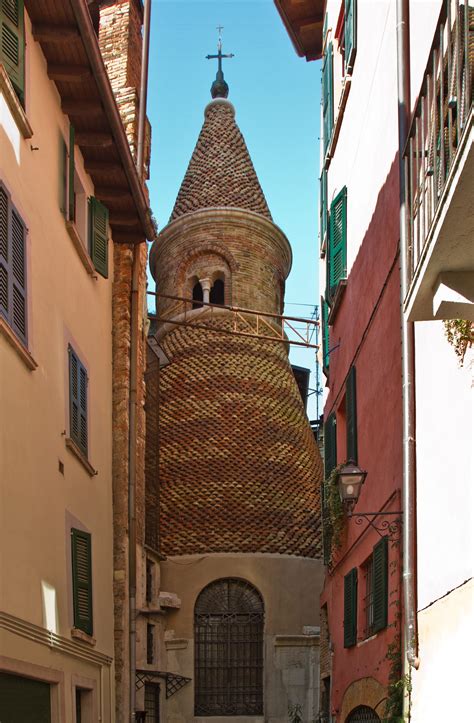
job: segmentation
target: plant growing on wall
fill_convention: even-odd
[[[474,323],[467,320],[458,319],[454,320],[448,320],[444,321],[445,331],[448,342],[454,347],[454,350],[459,359],[460,366],[462,366],[467,349],[474,344]]]
[[[326,552],[328,564],[330,564],[334,554],[341,545],[343,532],[345,523],[345,517],[337,483],[337,477],[339,472],[346,463],[344,462],[335,467],[324,482],[324,494],[323,521]]]

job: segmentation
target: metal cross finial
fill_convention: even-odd
[[[213,98],[220,97],[226,98],[228,94],[228,86],[224,79],[222,68],[222,58],[233,58],[235,54],[222,54],[222,34],[223,26],[218,25],[217,28],[219,34],[218,41],[218,54],[210,54],[205,57],[208,59],[218,59],[218,70],[216,75],[216,79],[212,85],[211,90],[211,94]]]

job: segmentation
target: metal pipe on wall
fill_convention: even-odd
[[[417,627],[415,581],[415,562],[414,557],[415,545],[416,509],[415,484],[416,474],[415,423],[414,329],[414,323],[408,321],[403,308],[408,286],[407,188],[404,167],[404,150],[408,132],[408,125],[411,106],[410,87],[410,63],[409,0],[397,0],[397,59],[399,155],[400,213],[400,262],[401,284],[400,310],[401,316],[402,390],[403,436],[403,478],[402,491],[404,518],[403,523],[403,570],[402,575],[404,608],[403,612],[405,652],[409,665],[418,668],[420,663],[417,654]]]
[[[140,88],[138,126],[137,161],[137,169],[140,179],[143,179],[144,148],[146,119],[148,76],[149,60],[149,46],[151,18],[151,0],[145,0],[144,5],[144,16],[143,35],[142,58]]]

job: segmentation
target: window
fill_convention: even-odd
[[[108,209],[99,201],[94,197],[90,197],[89,202],[89,253],[95,268],[104,278],[108,278]]]
[[[364,606],[365,630],[365,637],[368,637],[386,627],[387,623],[388,601],[388,541],[387,537],[383,537],[375,546],[372,553],[366,562],[363,567],[365,583]]]
[[[153,600],[154,587],[153,583],[154,573],[154,564],[151,560],[147,558],[146,563],[146,600],[147,604],[151,604]]]
[[[371,708],[367,706],[359,706],[354,709],[346,719],[346,723],[377,723],[381,720],[377,713]]]
[[[22,220],[16,211],[6,190],[0,184],[0,312],[22,342],[27,346],[27,303],[26,280],[26,229]]]
[[[194,309],[201,308],[203,299],[203,290],[200,282],[198,280],[193,287],[192,293],[193,303],[192,308]]]
[[[344,648],[353,647],[357,641],[357,568],[353,568],[344,576]]]
[[[144,699],[145,707],[145,723],[159,723],[160,719],[159,713],[160,695],[160,688],[159,684],[147,683],[145,685]]]
[[[357,0],[345,0],[344,15],[344,70],[346,74],[350,74],[352,71],[356,54],[357,47],[356,43],[357,29]]]
[[[254,716],[263,714],[263,639],[264,605],[259,592],[249,583],[243,580],[229,578],[213,582],[200,593],[195,606],[195,715],[234,716],[245,715]]]
[[[373,634],[374,624],[373,586],[373,555],[371,555],[363,566],[363,571],[365,583],[364,607],[365,629],[365,637],[369,637]]]
[[[323,127],[323,155],[326,156],[333,129],[334,117],[333,82],[333,50],[332,43],[329,43],[323,58],[322,75],[322,91],[321,95],[322,101]]]
[[[224,298],[224,281],[218,277],[214,282],[210,292],[210,303],[215,304],[223,305],[225,303]]]
[[[72,561],[73,595],[73,607],[74,627],[92,636],[93,630],[92,599],[92,574],[91,551],[91,534],[73,528],[71,531]]]
[[[328,249],[326,266],[327,272],[327,286],[326,290],[329,303],[333,301],[340,281],[346,278],[347,270],[347,190],[345,186],[332,202],[330,211]]]
[[[327,170],[323,168],[320,178],[320,248],[322,255],[325,251],[326,247],[326,240],[328,216],[327,201]]]
[[[24,104],[24,60],[25,52],[24,29],[24,17],[23,0],[0,0],[0,62],[2,62],[21,103]]]
[[[345,409],[346,415],[346,436],[347,440],[346,453],[347,460],[351,460],[357,464],[358,460],[357,424],[357,412],[356,389],[356,370],[355,366],[351,366],[346,381]]]
[[[333,411],[328,417],[324,425],[324,461],[325,479],[327,479],[332,471],[336,467],[337,461],[337,449],[336,426],[336,416]]]
[[[153,664],[154,660],[154,624],[147,624],[147,644],[146,648],[147,654],[147,664]]]
[[[69,392],[70,414],[70,428],[69,433],[71,438],[83,454],[87,457],[88,453],[88,419],[87,412],[88,408],[87,395],[88,378],[86,370],[73,349],[69,344],[68,350],[69,356]]]
[[[2,721],[29,721],[33,720],[37,723],[51,723],[51,687],[48,683],[0,671],[0,692]]]

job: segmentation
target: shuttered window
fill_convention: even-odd
[[[329,328],[328,319],[329,309],[326,300],[321,299],[321,323],[322,327],[321,331],[322,341],[323,370],[327,377],[329,373],[330,356],[329,351]]]
[[[344,647],[351,647],[355,645],[357,641],[357,568],[353,568],[344,578]]]
[[[347,445],[347,459],[357,463],[358,459],[357,428],[357,412],[356,389],[356,369],[353,365],[349,371],[346,383],[346,423]]]
[[[357,0],[345,0],[344,23],[344,68],[346,73],[351,73],[354,63],[356,52],[357,18]]]
[[[333,52],[332,43],[329,44],[323,58],[322,77],[322,93],[321,93],[323,117],[323,155],[325,156],[327,151],[332,133],[334,117],[333,82]]]
[[[0,184],[0,312],[15,333],[26,346],[27,342],[27,304],[26,281],[26,232],[25,225],[13,206],[9,195]]]
[[[24,13],[23,0],[0,0],[0,61],[4,66],[6,71],[22,104],[24,101],[24,57],[25,53],[24,30]]]
[[[92,591],[91,535],[90,534],[76,529],[71,529],[72,558],[73,596],[74,626],[91,636],[93,632]]]
[[[74,126],[70,123],[69,136],[69,148],[68,169],[67,173],[68,181],[67,201],[68,211],[68,220],[75,221],[75,153],[74,155],[75,147],[75,131]]]
[[[341,280],[346,278],[347,268],[347,190],[345,186],[332,202],[330,212],[327,260],[327,288],[328,294],[330,301],[334,296],[338,285]]]
[[[324,249],[326,240],[328,212],[327,203],[327,170],[323,169],[321,173],[320,182],[320,248]]]
[[[373,631],[376,632],[387,626],[388,601],[388,538],[385,536],[376,544],[373,550]]]
[[[69,385],[70,407],[70,437],[76,444],[87,458],[88,448],[87,390],[88,382],[87,371],[80,361],[77,355],[70,345],[68,349],[69,355]]]
[[[94,197],[89,198],[89,252],[94,265],[96,269],[104,278],[108,278],[108,209],[99,201]]]
[[[336,429],[336,417],[335,413],[331,413],[328,417],[324,425],[324,453],[325,475],[325,479],[327,479],[337,463]]]

